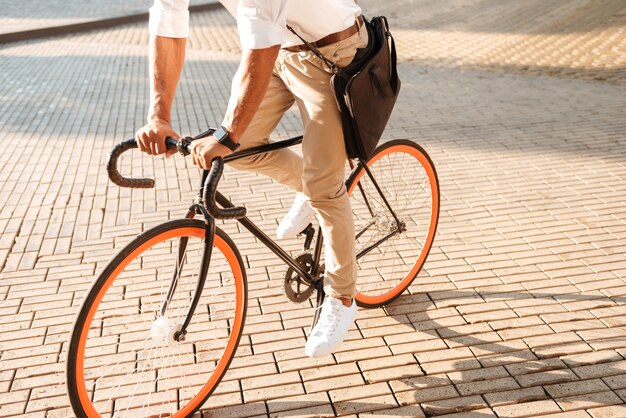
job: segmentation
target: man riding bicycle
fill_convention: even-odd
[[[194,141],[191,149],[194,165],[208,170],[214,157],[223,157],[238,149],[244,149],[268,143],[269,137],[283,115],[295,102],[300,112],[304,127],[302,158],[288,148],[239,160],[230,164],[237,169],[260,172],[293,189],[297,194],[292,207],[276,229],[278,238],[295,237],[317,215],[324,236],[326,297],[319,320],[307,340],[305,351],[308,356],[327,356],[339,347],[356,317],[357,309],[354,297],[356,290],[355,232],[351,206],[344,182],[346,156],[341,119],[330,84],[331,73],[320,59],[302,45],[302,41],[287,29],[287,24],[306,40],[314,41],[316,47],[340,67],[347,65],[354,59],[357,49],[367,46],[367,31],[362,23],[361,10],[354,0],[219,0],[237,20],[242,52],[240,64],[233,80],[230,100],[221,127],[213,136]],[[151,93],[147,124],[136,132],[136,139],[141,150],[151,155],[170,153],[165,146],[165,137],[180,137],[171,127],[171,107],[184,61],[186,40],[189,33],[188,0],[156,0],[150,11],[150,79]]]

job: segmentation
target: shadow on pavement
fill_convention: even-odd
[[[517,150],[536,153],[553,152],[614,158],[626,154],[621,133],[624,128],[622,113],[625,95],[615,94],[622,87],[599,84],[586,86],[579,94],[572,94],[575,81],[547,79],[543,81],[506,75],[497,75],[401,65],[400,70],[403,81],[403,90],[386,136],[396,136],[395,130],[422,143],[439,142],[444,148],[449,144],[497,152],[501,150]],[[128,47],[135,55],[93,56],[94,51],[77,54],[60,51],[53,56],[37,56],[46,52],[46,45],[42,42],[34,53],[16,55],[13,49],[0,49],[3,64],[0,71],[3,94],[0,98],[0,121],[3,131],[19,132],[32,138],[69,135],[83,138],[97,134],[119,139],[128,137],[144,122],[148,96],[146,47]],[[191,59],[186,63],[181,84],[173,112],[174,124],[186,134],[202,130],[220,119],[226,105],[231,77],[236,68],[236,57],[231,61]],[[580,136],[578,128],[586,134]]]

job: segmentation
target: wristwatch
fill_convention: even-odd
[[[230,134],[227,129],[221,126],[218,130],[214,132],[213,136],[219,143],[227,147],[234,152],[241,145],[235,142],[230,138]]]

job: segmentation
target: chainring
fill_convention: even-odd
[[[289,300],[295,303],[302,303],[309,299],[315,290],[316,286],[316,282],[299,276],[290,266],[285,274],[284,281],[284,292]],[[305,252],[296,257],[295,260],[308,272],[312,272],[313,262],[313,258],[311,252]]]

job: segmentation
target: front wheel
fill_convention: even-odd
[[[84,300],[74,325],[67,355],[67,386],[72,407],[77,417],[190,417],[206,400],[215,389],[229,366],[239,342],[243,328],[247,299],[245,272],[239,252],[228,236],[220,230],[216,231],[210,265],[202,294],[184,339],[179,341],[177,332],[186,316],[196,285],[203,255],[205,231],[204,222],[199,220],[183,219],[165,223],[142,234],[124,248],[109,264],[94,283]]]
[[[355,223],[358,272],[356,300],[359,306],[371,308],[385,305],[400,296],[414,280],[426,260],[435,236],[439,214],[440,193],[437,175],[430,157],[420,146],[409,140],[393,140],[380,145],[367,163],[369,172],[360,164],[353,172],[347,182]]]

